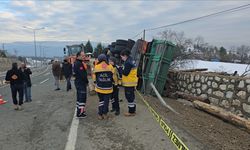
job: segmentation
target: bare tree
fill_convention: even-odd
[[[191,52],[187,52],[187,48],[190,46],[193,46],[193,40],[189,38],[186,38],[184,32],[178,32],[170,30],[166,30],[164,31],[159,33],[160,37],[160,38],[165,40],[170,41],[176,45],[175,54],[174,52],[173,60],[174,60],[171,65],[170,68],[175,69],[182,68],[184,68],[189,64],[193,62],[189,59],[192,59],[195,55],[193,51]]]
[[[250,46],[242,45],[241,46],[237,48],[237,53],[239,56],[242,63],[248,63],[246,62],[248,58],[249,57],[247,57],[250,51]]]

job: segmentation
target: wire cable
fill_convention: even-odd
[[[132,39],[134,39],[143,33],[143,31],[140,32],[131,38]]]
[[[250,8],[250,6],[249,8],[250,4],[247,4],[243,5],[229,9],[213,13],[199,17],[191,19],[186,20],[179,22],[171,24],[166,25],[153,28],[144,29],[147,31],[158,30],[156,29],[164,28],[177,25],[182,24],[189,22],[195,21],[198,20],[205,18],[207,18],[213,16],[217,16],[221,14],[223,14],[229,12],[234,12]]]

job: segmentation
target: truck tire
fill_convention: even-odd
[[[122,46],[126,46],[128,42],[127,40],[118,39],[117,41],[116,39],[116,45]]]
[[[127,49],[127,47],[125,46],[116,45],[115,47],[115,51],[121,51]]]

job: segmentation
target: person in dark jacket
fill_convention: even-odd
[[[124,68],[122,71],[122,85],[124,86],[125,92],[125,96],[128,102],[128,112],[123,115],[127,116],[135,116],[136,112],[135,93],[134,95],[135,88],[137,85],[138,80],[137,73],[137,68],[135,62],[130,55],[130,51],[126,50],[123,50],[120,54],[121,58],[124,62]]]
[[[5,79],[6,81],[6,83],[10,83],[10,86],[12,95],[13,103],[15,106],[15,110],[22,110],[23,98],[23,81],[24,79],[23,74],[18,68],[17,62],[12,64],[12,69],[7,71]],[[17,92],[19,96],[19,102],[17,99]]]
[[[61,67],[59,62],[58,59],[55,59],[52,65],[52,72],[55,80],[55,84],[56,88],[55,91],[56,91],[60,90],[59,83],[61,72]]]
[[[81,52],[78,52],[76,56],[77,56],[76,62],[74,64],[74,70],[73,68],[75,75],[75,85],[77,92],[77,108],[76,117],[79,118],[85,118],[86,116],[86,111],[85,107],[87,98],[87,86],[89,82],[87,76],[87,65],[83,62],[84,56],[85,58],[85,54],[83,51],[79,51]]]
[[[95,91],[97,92],[99,99],[98,115],[98,119],[102,120],[103,119],[107,119],[109,118],[108,113],[109,109],[109,102],[111,93],[113,93],[113,89],[114,73],[114,69],[112,65],[107,62],[107,59],[105,55],[104,54],[100,54],[98,57],[98,62],[96,66],[94,68],[93,80],[95,84]]]
[[[30,102],[32,101],[31,96],[31,87],[32,83],[31,85],[31,80],[30,76],[32,73],[30,69],[26,67],[26,64],[24,63],[22,63],[20,69],[22,71],[24,78],[24,90],[25,102]]]
[[[62,70],[67,82],[66,90],[69,91],[71,88],[71,83],[72,69],[72,64],[70,64],[67,58],[65,58],[62,66]]]
[[[115,112],[115,115],[119,115],[120,113],[119,98],[119,87],[121,80],[118,70],[117,61],[115,57],[110,57],[109,61],[109,65],[110,64],[113,66],[114,70],[114,76],[113,89],[113,93],[111,94],[111,98],[112,108],[111,112]]]

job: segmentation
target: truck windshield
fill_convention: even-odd
[[[77,53],[77,52],[81,51],[81,47],[79,46],[70,46],[72,47],[68,47],[68,54],[71,55],[76,55]]]

